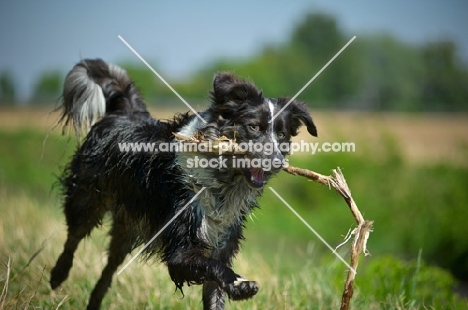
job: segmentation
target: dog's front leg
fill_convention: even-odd
[[[225,293],[220,287],[217,282],[213,281],[204,281],[203,286],[203,305],[205,310],[223,310],[225,303]]]
[[[174,255],[167,260],[167,264],[170,275],[177,287],[181,289],[184,283],[192,283],[201,284],[207,281],[215,282],[213,284],[209,284],[206,289],[206,293],[211,300],[216,299],[219,295],[215,288],[215,284],[220,288],[226,292],[230,299],[235,300],[241,300],[250,298],[258,292],[258,284],[254,281],[250,281],[237,274],[230,268],[221,262],[211,258],[207,258],[197,251],[184,251]],[[204,302],[205,309],[223,309],[224,302],[223,298],[219,298],[216,303]]]

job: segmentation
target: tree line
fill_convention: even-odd
[[[447,112],[468,111],[468,65],[459,57],[456,44],[448,39],[418,44],[405,43],[389,34],[375,34],[373,35],[358,35],[357,39],[332,62],[300,95],[297,99],[304,101],[312,108],[351,109],[393,111],[442,111]],[[185,98],[206,100],[214,73],[220,71],[230,71],[251,80],[270,97],[293,97],[352,37],[342,30],[334,16],[321,13],[311,13],[304,16],[293,30],[285,42],[276,44],[266,44],[259,52],[247,59],[220,58],[203,65],[184,81],[170,81],[171,85]],[[121,64],[135,81],[149,103],[158,100],[158,104],[165,99],[174,100],[174,95],[145,67],[134,62]],[[64,76],[60,71],[49,71],[41,75],[36,83],[31,102],[55,102],[59,95]],[[16,93],[12,75],[4,71],[0,76],[0,102],[14,102]]]

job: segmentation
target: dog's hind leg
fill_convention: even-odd
[[[74,254],[81,240],[91,233],[92,229],[100,223],[105,211],[98,207],[96,208],[90,208],[84,211],[76,207],[82,205],[83,201],[78,200],[68,197],[65,203],[65,211],[68,228],[68,233],[63,252],[60,255],[54,268],[52,269],[50,283],[52,289],[57,288],[63,281],[67,279],[70,270],[73,264],[73,260]]]
[[[123,219],[115,219],[110,233],[111,237],[108,253],[108,260],[107,264],[103,270],[100,278],[93,290],[91,294],[87,309],[92,310],[99,309],[103,299],[112,282],[112,278],[117,269],[123,262],[127,254],[129,254],[133,248],[134,243],[134,234],[132,230],[132,226],[126,223]]]
[[[203,305],[205,310],[223,310],[225,303],[225,293],[219,286],[215,281],[204,281],[203,286]]]
[[[68,275],[73,263],[73,257],[76,250],[80,241],[86,236],[88,232],[81,228],[75,230],[74,228],[68,230],[68,236],[64,246],[64,250],[59,257],[55,266],[51,271],[51,275],[50,284],[52,289],[57,288],[63,281],[67,279]]]
[[[73,264],[73,257],[76,250],[80,241],[89,233],[81,227],[78,229],[69,229],[67,239],[65,243],[63,252],[59,257],[55,266],[51,271],[51,275],[50,284],[52,289],[57,288],[63,281],[67,279],[70,270]]]

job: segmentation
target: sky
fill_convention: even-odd
[[[335,16],[340,26],[349,37],[370,34],[386,32],[403,41],[417,43],[447,38],[457,41],[461,58],[468,60],[468,0],[400,0],[386,1],[364,0],[347,1],[333,0],[247,1],[243,0],[229,1],[160,1],[154,0],[132,1],[64,1],[34,0],[14,1],[2,0],[0,4],[0,71],[7,70],[13,73],[21,99],[26,100],[31,93],[35,82],[42,72],[49,70],[67,71],[82,58],[101,58],[110,62],[133,61],[137,64],[138,58],[118,39],[119,34],[161,74],[168,79],[185,77],[214,59],[223,58],[246,58],[261,50],[263,44],[279,44],[287,39],[293,28],[307,12],[324,12]]]

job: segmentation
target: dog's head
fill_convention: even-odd
[[[261,188],[271,176],[280,170],[285,162],[285,157],[288,153],[292,136],[298,135],[298,128],[305,124],[310,135],[317,136],[317,129],[304,103],[294,101],[284,98],[265,98],[262,93],[254,84],[244,81],[229,73],[219,73],[215,77],[211,94],[212,103],[205,115],[207,119],[206,134],[219,137],[224,136],[237,142],[247,154],[244,158],[231,158],[232,169],[244,174],[250,186],[256,188]]]

